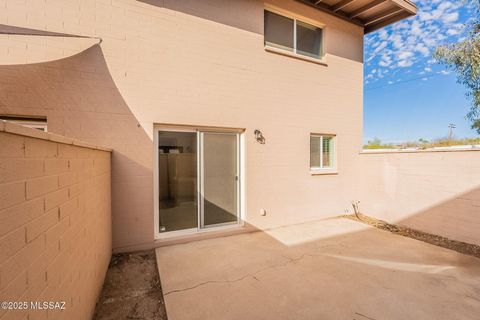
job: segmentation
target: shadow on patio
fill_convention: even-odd
[[[169,319],[441,319],[474,319],[480,306],[480,265],[478,259],[408,238],[401,237],[342,218],[337,218],[273,229],[266,231],[207,240],[157,249],[157,257],[167,310]]]

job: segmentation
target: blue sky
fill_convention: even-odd
[[[470,107],[470,102],[465,96],[466,88],[456,82],[456,75],[448,70],[445,66],[438,64],[431,56],[438,45],[461,41],[466,35],[465,25],[474,14],[472,10],[464,5],[463,1],[427,0],[416,0],[418,11],[416,16],[365,36],[364,142],[376,137],[391,143],[416,140],[420,138],[431,139],[447,136],[449,123],[454,123],[457,127],[454,132],[456,137],[473,137],[478,136],[470,128],[470,122],[464,118]]]

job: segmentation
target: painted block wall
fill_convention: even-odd
[[[22,310],[0,310],[0,319],[54,319],[91,319],[97,298],[100,293],[111,256],[110,151],[59,136],[48,134],[6,122],[0,121],[0,301],[65,302],[65,310],[33,310],[29,308]]]
[[[127,251],[154,246],[153,207],[153,132],[155,123],[245,128],[246,222],[260,229],[302,222],[343,213],[350,205],[355,189],[351,181],[358,164],[357,154],[361,147],[362,123],[363,32],[361,28],[293,0],[240,0],[234,1],[212,0],[104,0],[14,1],[0,1],[0,23],[8,26],[9,30],[23,28],[32,29],[47,35],[52,32],[99,37],[103,42],[77,54],[73,54],[98,41],[93,39],[0,35],[3,45],[0,54],[0,114],[40,115],[48,117],[48,131],[112,148],[112,182],[113,246],[115,251]],[[263,43],[263,11],[266,4],[325,24],[326,65],[320,65],[265,51]],[[312,176],[309,170],[309,136],[310,132],[336,134],[338,142],[338,175]],[[253,132],[259,128],[267,140],[264,146],[255,142]],[[262,208],[267,209],[267,217],[259,215]]]
[[[365,153],[360,155],[360,177],[358,181],[360,208],[362,213],[384,220],[453,239],[469,243],[480,244],[480,233],[478,232],[480,224],[480,150],[473,151],[431,152],[426,151],[395,153]]]

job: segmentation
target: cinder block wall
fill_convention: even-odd
[[[389,222],[394,222],[405,226],[469,243],[480,244],[480,178],[480,150],[478,151],[453,151],[449,152],[429,151],[390,153],[365,153],[360,155],[360,177],[358,181],[360,208],[363,213]]]
[[[0,114],[46,116],[49,131],[91,143],[113,148],[112,171],[113,246],[115,251],[130,251],[154,246],[153,137],[155,124],[184,124],[198,126],[215,126],[245,129],[245,180],[246,222],[260,230],[342,214],[350,205],[354,190],[352,181],[358,167],[357,160],[362,141],[363,28],[293,0],[122,0],[0,1],[0,32],[4,23],[11,30],[21,32],[28,28],[45,35],[52,32],[99,37],[103,42],[75,55],[93,42],[86,39],[0,35]],[[326,66],[268,52],[264,49],[263,25],[265,4],[325,25]],[[311,132],[336,134],[338,143],[338,175],[318,176],[309,173],[309,136]],[[252,132],[259,128],[267,140],[263,146],[257,143]],[[266,209],[267,215],[261,215],[261,209]]]
[[[101,289],[111,255],[110,151],[66,138],[0,121],[0,301],[65,301],[65,310],[0,310],[0,319],[28,319],[47,319],[91,319],[96,301]]]

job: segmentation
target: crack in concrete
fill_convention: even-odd
[[[318,256],[320,255],[304,254],[297,258],[291,258],[286,256],[282,256],[283,258],[288,260],[286,262],[265,267],[251,273],[249,273],[243,276],[233,280],[211,280],[203,282],[193,286],[181,289],[177,289],[166,292],[163,296],[166,296],[170,294],[183,292],[192,290],[207,284],[226,283],[233,283],[241,281],[251,277],[256,281],[260,281],[255,275],[264,271],[277,268],[284,267],[292,263],[295,263],[307,256]]]
[[[288,260],[285,263],[277,264],[266,267],[232,280],[209,280],[195,285],[190,287],[179,289],[175,289],[164,293],[164,296],[170,295],[170,294],[183,292],[193,290],[200,287],[208,284],[227,283],[233,283],[241,281],[251,277],[256,281],[260,281],[255,275],[262,272],[267,270],[286,266],[292,263],[296,263],[306,257],[316,257],[323,256],[323,254],[306,253],[294,258],[282,255],[283,258]],[[338,246],[340,244],[329,244],[327,245],[319,246],[315,246],[314,251],[325,248]],[[340,246],[345,247],[341,243]]]

